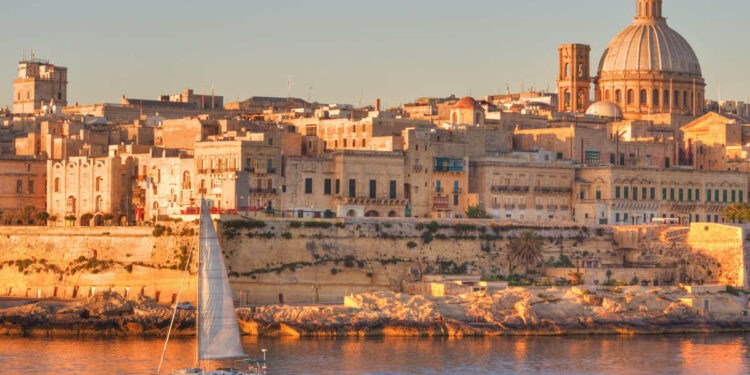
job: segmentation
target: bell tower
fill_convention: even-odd
[[[558,110],[561,112],[574,112],[581,113],[585,111],[590,104],[591,77],[590,74],[590,46],[582,44],[567,44],[559,46],[559,70],[557,82],[558,88]]]

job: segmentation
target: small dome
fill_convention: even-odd
[[[593,104],[586,110],[586,114],[589,115],[607,118],[623,118],[623,113],[620,107],[616,103],[609,101],[600,101]]]
[[[467,96],[458,101],[453,107],[455,109],[473,109],[477,107],[477,102],[471,97]]]

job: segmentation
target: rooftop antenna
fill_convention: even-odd
[[[292,77],[291,72],[288,76],[288,98],[291,98],[292,86]]]

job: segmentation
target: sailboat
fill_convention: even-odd
[[[231,291],[221,249],[207,203],[203,198],[201,202],[198,262],[199,266],[197,293],[195,368],[178,370],[172,374],[233,375],[266,374],[266,349],[263,350],[263,360],[248,359],[243,349]],[[245,367],[240,369],[230,368],[210,369],[212,360],[223,364],[234,359],[234,367]],[[171,324],[158,370],[160,371],[172,326]],[[173,323],[179,301],[175,305],[172,322]],[[188,257],[186,271],[191,261]]]

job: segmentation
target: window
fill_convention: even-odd
[[[738,194],[739,202],[743,202],[743,191],[739,191]]]
[[[600,156],[599,152],[595,150],[587,150],[585,153],[585,163],[589,165],[597,165],[599,164]]]
[[[23,181],[19,179],[20,180],[17,180],[16,188],[16,192],[18,193],[22,193],[23,191]]]
[[[453,204],[454,206],[458,206],[459,204],[459,195],[455,194],[453,196]]]
[[[377,185],[376,180],[370,180],[369,183],[369,197],[372,199],[376,198],[377,194],[376,189]]]
[[[616,186],[615,189],[615,197],[616,199],[620,199],[621,195],[621,191],[620,186]]]
[[[664,108],[669,107],[670,103],[669,90],[664,90],[663,95],[663,106],[666,107]]]
[[[615,102],[619,104],[622,102],[622,96],[621,89],[620,91],[619,89],[615,91]]]
[[[102,185],[102,178],[100,177],[96,177],[95,184],[95,191],[100,192],[102,188],[101,183]]]
[[[700,201],[700,189],[696,189],[695,192],[695,199],[696,201]]]
[[[662,191],[662,200],[667,200],[667,188],[663,188]]]
[[[436,183],[436,191],[437,193],[441,193],[442,192],[441,185],[441,180],[437,180]]]
[[[624,188],[623,186],[623,198],[627,200],[628,198],[629,200],[629,189],[626,185]]]
[[[655,200],[655,192],[656,190],[653,186],[650,190],[650,198],[651,200]]]
[[[668,169],[670,168],[670,159],[671,158],[667,157],[665,159],[665,168]]]
[[[723,192],[722,196],[723,200],[721,201],[726,202],[728,201],[728,194],[727,190],[723,190]]]
[[[395,180],[391,180],[389,184],[389,198],[392,199],[396,199],[397,194],[396,191],[396,182]]]
[[[670,188],[670,200],[674,201],[675,199],[675,190],[674,188]]]
[[[620,153],[619,158],[619,164],[620,166],[624,166],[625,164],[625,155],[624,153]]]
[[[349,197],[352,198],[356,197],[356,180],[354,179],[349,179]]]
[[[648,199],[647,196],[647,189],[646,187],[642,187],[641,192],[641,199],[645,200]]]
[[[335,182],[335,194],[340,194],[340,179],[336,179]]]
[[[595,195],[596,196],[596,200],[601,200],[601,187],[597,185]]]
[[[631,89],[627,91],[627,104],[629,104],[629,105],[634,103],[634,93],[632,89]]]
[[[660,105],[659,90],[654,89],[652,95],[652,102],[654,107],[658,107]]]
[[[711,189],[707,189],[706,201],[709,202],[713,201],[712,200],[712,193]]]
[[[616,155],[614,153],[610,153],[609,156],[609,162],[611,165],[615,165],[616,161]]]
[[[619,223],[620,221],[620,215],[619,213],[615,213],[615,223]]]
[[[330,180],[329,178],[324,180],[324,194],[326,195],[330,195],[332,190],[331,179]]]
[[[60,178],[58,177],[57,176],[54,180],[54,192],[59,193],[60,191]]]
[[[719,196],[720,192],[719,189],[715,189],[717,190],[714,190],[714,200],[717,202],[721,201],[719,200]]]
[[[306,178],[305,181],[305,194],[312,194],[313,187],[313,183],[312,178]]]
[[[736,202],[736,192],[737,191],[733,190],[731,192],[731,201],[732,203]]]
[[[34,192],[34,182],[33,180],[29,180],[28,183],[28,192],[29,194],[33,194]]]
[[[638,188],[636,187],[632,187],[632,192],[633,200],[636,201],[638,200]]]
[[[692,201],[692,189],[688,189],[687,192],[687,199],[688,201]]]
[[[556,155],[556,159],[559,160],[563,159],[563,154],[562,152],[558,152]]]
[[[683,197],[684,191],[681,187],[678,191],[678,197],[680,202],[682,202],[684,197],[684,195]]]

